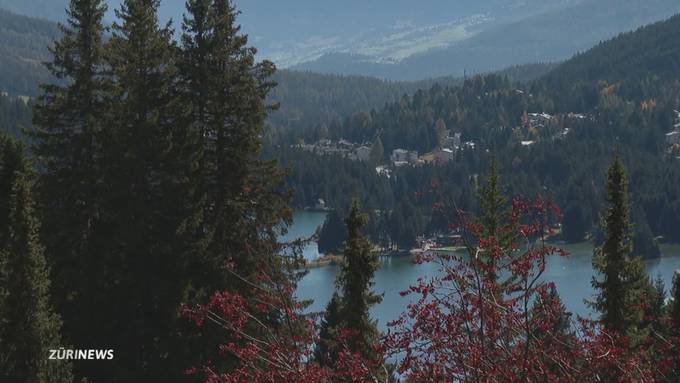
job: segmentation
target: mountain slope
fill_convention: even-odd
[[[609,41],[601,43],[589,50],[570,59],[534,83],[538,89],[543,89],[555,102],[556,109],[567,110],[585,110],[589,107],[601,108],[605,104],[627,101],[633,105],[646,103],[653,108],[660,107],[665,103],[667,108],[676,109],[680,107],[677,99],[669,97],[668,89],[680,86],[680,14],[669,19],[621,35]],[[668,122],[663,132],[667,131],[672,124]]]
[[[430,89],[436,84],[442,87],[460,86],[463,82],[463,77],[443,77],[412,82],[388,81],[370,77],[358,76],[345,76],[281,70],[275,74],[274,79],[279,85],[270,93],[269,102],[280,103],[280,109],[271,114],[269,121],[275,128],[276,134],[281,134],[285,130],[293,131],[298,134],[315,129],[320,125],[332,126],[355,114],[381,108],[387,103],[398,101],[405,95],[411,95],[419,90]],[[507,68],[497,73],[502,76],[506,76],[514,81],[527,82],[536,79],[554,68],[557,64],[528,64]]]
[[[65,16],[65,9],[68,3],[68,0],[0,0],[0,9],[4,9],[12,12],[18,14],[34,17],[47,19],[55,21],[61,21]]]
[[[261,57],[273,60],[282,68],[316,59],[326,53],[339,52],[366,55],[374,62],[397,62],[407,57],[435,48],[443,48],[501,24],[516,21],[532,15],[557,10],[586,0],[425,0],[418,2],[407,0],[345,0],[341,2],[326,0],[298,0],[290,2],[270,0],[233,0],[241,13],[239,21],[258,47]],[[45,18],[55,21],[63,21],[68,0],[0,0],[0,7],[25,15]],[[174,19],[175,30],[181,30],[180,25],[185,8],[185,0],[162,0],[159,13],[162,20]],[[107,20],[114,20],[114,10],[120,6],[121,0],[108,0],[109,9]]]
[[[482,73],[508,66],[530,62],[558,61],[569,57],[619,33],[672,16],[680,11],[680,2],[674,0],[589,0],[566,9],[529,17],[525,19],[482,32],[473,37],[445,49],[434,50],[408,58],[397,64],[376,64],[361,56],[336,55],[323,57],[318,60],[300,65],[294,68],[328,73],[361,74],[398,80],[410,80],[448,75],[460,76],[464,73]]]
[[[467,182],[473,174],[482,174],[491,152],[508,176],[506,180],[510,195],[545,195],[564,209],[563,229],[572,239],[580,241],[596,226],[602,199],[603,172],[615,151],[623,157],[628,169],[631,199],[631,215],[635,223],[635,255],[652,254],[653,236],[661,236],[667,241],[680,244],[680,146],[674,138],[666,135],[679,126],[680,78],[680,14],[667,20],[619,36],[572,58],[533,83],[519,86],[496,76],[474,76],[461,86],[449,88],[435,87],[401,99],[360,118],[349,118],[329,131],[303,137],[307,143],[316,141],[323,133],[336,142],[341,138],[354,142],[366,142],[380,136],[386,164],[392,150],[399,148],[432,154],[421,157],[422,163],[430,161],[441,145],[438,134],[440,125],[460,135],[461,142],[471,141],[475,144],[455,150],[455,158],[446,155],[441,165],[392,168],[393,188],[385,192],[365,182],[365,174],[345,171],[350,165],[335,164],[332,156],[316,156],[308,150],[292,149],[280,156],[281,161],[292,163],[291,185],[297,190],[302,206],[310,206],[320,197],[335,207],[346,203],[344,185],[358,185],[365,206],[378,208],[395,196],[415,196],[412,203],[428,213],[432,201],[420,202],[422,186],[436,179],[439,190],[448,194],[462,206],[474,207],[473,199],[465,196]]]
[[[35,95],[38,90],[38,83],[50,81],[50,76],[42,63],[49,57],[48,47],[60,33],[56,24],[45,20],[36,19],[18,15],[0,9],[0,91],[6,92],[18,95]]]
[[[680,73],[680,15],[676,15],[667,20],[643,27],[635,31],[624,33],[611,40],[599,44],[586,52],[577,55],[562,64],[545,76],[542,80],[546,82],[549,87],[562,88],[567,84],[572,84],[580,81],[585,82],[608,81],[606,82],[638,81],[650,76],[662,78],[676,78]]]

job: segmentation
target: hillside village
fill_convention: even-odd
[[[407,166],[420,166],[428,164],[441,165],[453,160],[457,151],[466,149],[473,150],[478,146],[474,141],[461,142],[461,133],[456,133],[450,134],[450,131],[445,131],[440,139],[440,145],[432,151],[421,155],[418,151],[401,148],[394,149],[390,154],[388,165],[377,166],[376,170],[379,174],[389,176],[389,169]],[[311,144],[300,143],[291,147],[321,156],[330,155],[340,156],[352,161],[370,161],[373,151],[373,145],[369,143],[354,143],[344,139],[336,141],[328,139],[321,139],[316,142]]]
[[[439,121],[436,127],[439,144],[429,152],[423,153],[405,148],[397,148],[392,150],[387,157],[381,152],[377,155],[383,159],[376,168],[377,174],[389,177],[393,169],[408,166],[443,165],[456,159],[457,152],[480,149],[479,143],[473,140],[462,141],[462,133],[443,128]],[[528,147],[547,138],[554,140],[564,139],[570,132],[570,127],[562,127],[565,120],[575,121],[580,120],[593,119],[589,115],[578,113],[570,113],[551,115],[544,112],[525,113],[521,117],[521,124],[513,129],[513,136],[521,146]],[[309,144],[303,142],[291,147],[321,156],[330,155],[340,156],[352,161],[369,161],[376,156],[372,144],[367,142],[355,143],[345,139],[334,141],[330,139],[321,139],[313,143]],[[680,131],[677,136],[680,145]]]

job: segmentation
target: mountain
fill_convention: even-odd
[[[403,221],[424,223],[417,232],[444,230],[447,218],[438,222],[432,204],[442,200],[453,201],[463,210],[475,210],[473,175],[484,173],[491,155],[499,162],[510,195],[532,196],[539,194],[556,203],[564,211],[563,232],[566,240],[582,241],[588,233],[596,234],[603,193],[603,173],[615,152],[621,154],[628,170],[636,255],[653,255],[654,251],[640,250],[654,247],[654,237],[680,244],[680,148],[677,137],[680,130],[680,34],[680,14],[606,41],[568,60],[527,84],[518,84],[496,75],[474,76],[453,87],[436,86],[416,92],[370,112],[351,116],[328,129],[317,127],[299,132],[284,143],[304,141],[305,145],[280,145],[275,153],[281,162],[290,165],[292,173],[288,180],[297,193],[295,202],[300,206],[312,206],[320,197],[330,206],[347,206],[350,196],[359,195],[366,209],[401,211],[403,206],[413,205],[416,211]],[[339,149],[320,141],[321,136],[336,143],[342,140],[357,143],[379,142],[383,157],[379,164],[389,167],[389,172],[375,173],[376,162],[362,163],[336,155]],[[388,157],[397,149],[419,152],[419,160],[411,159],[412,166],[398,166]],[[454,134],[459,144],[441,140],[441,127]],[[423,190],[423,185],[437,185],[436,199]],[[375,230],[373,240],[381,240],[381,230]]]
[[[478,74],[529,62],[551,62],[563,60],[619,33],[666,18],[680,11],[680,2],[673,0],[427,0],[418,3],[405,0],[348,0],[343,2],[302,0],[291,2],[268,0],[236,0],[235,4],[242,11],[239,20],[245,33],[249,34],[251,43],[258,48],[260,58],[272,59],[280,68],[326,73],[369,76],[402,81],[448,76],[460,77],[466,74]],[[62,22],[68,0],[0,0],[0,7],[21,14]],[[163,0],[159,13],[163,20],[173,19],[176,31],[180,32],[182,15],[185,11],[184,0]],[[108,20],[114,21],[114,11],[123,0],[110,0]]]
[[[54,21],[62,21],[65,17],[65,8],[69,1],[63,0],[0,0],[0,9],[4,9],[12,12],[13,13],[30,16],[38,18],[42,18]]]
[[[450,87],[463,85],[463,77],[442,77],[411,82],[401,81],[390,81],[364,76],[349,76],[280,70],[275,74],[274,79],[279,85],[270,94],[270,102],[280,104],[280,109],[270,115],[269,122],[275,127],[272,131],[280,135],[289,131],[299,135],[323,125],[327,127],[341,123],[344,119],[358,113],[381,108],[387,103],[395,102],[422,89],[429,89],[436,84],[440,87]],[[528,82],[540,77],[554,68],[558,64],[527,64],[508,68],[496,73],[515,81]]]
[[[279,84],[270,97],[270,101],[281,103],[281,108],[271,116],[270,121],[278,127],[302,128],[338,121],[354,113],[381,107],[386,103],[398,100],[402,95],[413,93],[419,89],[426,89],[437,83],[443,86],[452,86],[461,84],[463,78],[450,76],[411,82],[388,81],[364,76],[341,76],[282,70],[276,74],[275,79]],[[4,11],[0,11],[0,57],[0,90],[15,95],[37,96],[39,92],[38,83],[52,81],[42,62],[51,57],[47,48],[58,35],[59,31],[56,23],[42,19],[31,18]],[[537,77],[553,66],[538,64],[510,68],[501,73],[515,79],[524,81]]]
[[[244,30],[259,49],[260,57],[273,60],[280,67],[288,67],[316,59],[328,53],[338,53],[367,56],[374,63],[393,63],[432,49],[443,48],[501,24],[520,20],[529,16],[565,8],[585,0],[425,0],[418,2],[406,0],[346,0],[341,2],[326,0],[298,0],[289,2],[272,0],[234,0],[241,13],[239,20]],[[63,21],[68,0],[0,0],[0,7],[16,13],[58,21]],[[180,30],[182,15],[185,11],[184,0],[162,0],[159,13],[163,20],[174,19],[175,30]],[[109,22],[114,19],[114,10],[120,6],[121,0],[109,0]]]
[[[32,113],[31,106],[26,103],[25,99],[13,97],[2,94],[0,94],[0,131],[9,133],[11,135],[18,138],[22,137],[22,129],[30,129],[32,125]]]
[[[51,77],[42,63],[50,57],[47,48],[60,33],[55,23],[44,20],[17,15],[0,9],[0,91],[6,92],[17,95],[27,95],[32,96],[37,93],[39,83],[50,81]]]
[[[346,54],[326,55],[314,61],[299,65],[293,68],[326,73],[361,74],[397,80],[410,80],[448,75],[460,76],[466,73],[482,73],[513,65],[531,62],[560,61],[618,34],[671,16],[680,11],[680,3],[675,0],[587,0],[560,10],[529,16],[521,20],[504,24],[481,32],[447,48],[432,50],[406,58],[398,63],[377,63],[366,56]]]
[[[585,82],[594,83],[600,81],[611,83],[631,82],[640,83],[646,78],[652,77],[664,80],[677,79],[680,74],[680,14],[667,19],[620,35],[613,39],[599,44],[586,52],[578,54],[561,64],[557,68],[541,78],[547,88],[564,88],[579,82]]]

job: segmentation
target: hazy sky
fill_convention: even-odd
[[[538,0],[340,0],[235,0],[236,6],[242,12],[238,21],[243,27],[243,31],[249,35],[251,43],[257,46],[264,56],[277,55],[309,55],[326,48],[342,51],[365,40],[382,38],[396,32],[452,22],[468,16],[506,7],[510,4],[534,3]],[[0,0],[0,6],[24,14],[62,21],[68,0]],[[160,14],[163,19],[174,18],[175,28],[179,30],[182,14],[185,10],[185,0],[162,0]],[[113,20],[113,9],[118,8],[122,0],[109,0],[109,20]],[[576,0],[543,0],[544,2],[571,1]]]
[[[484,28],[507,15],[522,15],[557,5],[578,2],[582,0],[349,0],[234,0],[241,13],[238,21],[250,38],[250,43],[258,48],[262,57],[271,58],[284,66],[315,58],[325,53],[338,52],[371,55],[380,58],[398,58],[447,43],[449,39],[454,39],[474,33],[470,30],[483,24]],[[55,20],[63,20],[68,0],[0,0],[0,8],[6,8],[26,15],[43,17]],[[181,18],[185,10],[185,0],[161,0],[160,14],[162,19],[174,19],[176,31],[181,28]],[[118,8],[122,0],[109,0],[109,21],[113,20],[113,9]],[[471,22],[469,18],[473,16],[478,17]]]

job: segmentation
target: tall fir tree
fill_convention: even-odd
[[[241,34],[236,18],[238,13],[229,0],[192,0],[187,3],[188,14],[185,18],[182,49],[182,87],[194,126],[202,140],[200,147],[200,192],[204,201],[203,232],[207,248],[204,259],[208,271],[204,278],[205,289],[245,288],[241,280],[224,271],[226,264],[233,264],[236,272],[245,278],[250,278],[263,268],[272,276],[284,277],[281,271],[280,247],[277,241],[282,222],[290,222],[292,215],[287,206],[291,194],[283,185],[283,176],[274,162],[261,160],[260,155],[264,121],[271,108],[264,101],[274,84],[267,79],[275,72],[272,62],[255,62],[256,49],[248,46],[247,36]]]
[[[98,332],[88,335],[99,344],[113,345],[118,355],[110,366],[91,366],[87,376],[96,381],[111,381],[178,380],[181,374],[178,307],[185,298],[190,282],[187,270],[188,261],[194,249],[200,216],[193,180],[197,163],[195,156],[196,141],[187,124],[187,119],[176,88],[178,81],[177,48],[172,40],[173,32],[169,25],[159,26],[157,14],[160,0],[126,0],[116,12],[118,20],[112,27],[113,33],[107,45],[106,60],[113,77],[110,105],[112,119],[108,119],[104,137],[104,162],[108,165],[102,170],[103,184],[102,221],[94,249],[105,264],[104,284],[100,293],[103,302],[91,302],[97,308]]]
[[[645,318],[652,331],[658,334],[665,334],[667,331],[667,327],[665,322],[666,314],[665,310],[667,297],[665,283],[663,278],[660,274],[654,279],[654,283],[648,283],[651,288],[648,294],[648,302],[650,303],[645,306]]]
[[[337,340],[337,331],[340,325],[340,311],[341,299],[336,291],[327,305],[320,325],[319,338],[315,350],[315,359],[321,366],[332,366],[334,361],[337,360],[338,347]]]
[[[351,207],[349,214],[345,220],[348,234],[344,252],[344,261],[337,279],[337,283],[342,293],[342,299],[340,309],[341,326],[356,333],[356,336],[349,339],[349,349],[354,352],[358,352],[368,358],[373,356],[371,346],[377,339],[378,332],[375,321],[370,318],[369,309],[382,300],[382,296],[372,292],[373,280],[374,275],[379,266],[377,256],[373,253],[371,243],[362,233],[362,228],[367,224],[367,216],[361,212],[358,201],[354,200]]]
[[[189,0],[186,4],[187,13],[184,19],[178,67],[180,71],[179,84],[180,96],[188,118],[191,134],[198,139],[196,154],[197,169],[191,183],[197,187],[195,199],[200,207],[200,220],[196,247],[190,262],[191,291],[186,300],[201,303],[215,291],[228,289],[246,294],[254,283],[259,283],[258,274],[264,272],[275,283],[298,277],[295,271],[299,260],[299,252],[284,252],[278,240],[283,228],[293,218],[288,206],[291,194],[283,183],[283,174],[274,162],[260,160],[261,142],[265,119],[271,107],[264,102],[273,84],[268,80],[275,70],[272,62],[255,62],[256,49],[248,46],[247,36],[241,34],[236,18],[238,13],[229,0]],[[221,341],[222,329],[205,326],[192,343],[201,354],[216,348],[209,345]],[[229,369],[232,361],[214,357],[226,363],[216,369]],[[272,316],[270,326],[280,325]],[[198,354],[189,352],[188,359]]]
[[[483,236],[489,239],[493,238],[497,243],[500,248],[507,248],[506,245],[510,239],[509,235],[511,231],[505,231],[501,230],[502,226],[508,223],[509,212],[505,195],[506,188],[501,182],[496,158],[492,157],[490,162],[488,171],[484,183],[479,189],[478,194],[479,214],[478,219],[480,224],[484,229]],[[495,264],[492,258],[484,257],[488,267],[487,277],[491,280],[496,281]],[[511,281],[504,281],[505,284]]]
[[[22,145],[2,135],[0,139],[0,195],[0,212],[0,348],[2,352],[0,359],[0,380],[7,382],[47,383],[52,382],[63,383],[72,381],[70,362],[62,360],[49,360],[50,350],[61,347],[61,319],[51,308],[49,270],[39,238],[39,223],[36,217],[32,191],[34,182],[30,164],[24,159]]]
[[[335,210],[328,213],[320,230],[318,236],[318,249],[321,254],[336,254],[340,252],[347,238],[347,229],[343,221],[342,214]]]
[[[643,309],[646,298],[644,292],[651,290],[644,266],[639,258],[631,259],[630,254],[632,250],[627,177],[621,158],[617,153],[607,171],[605,194],[606,207],[602,215],[601,226],[604,233],[604,243],[595,249],[593,259],[593,266],[602,277],[593,277],[592,285],[598,292],[595,301],[590,303],[601,315],[601,321],[605,328],[620,334],[632,336],[638,341],[643,330],[640,326],[643,319]]]
[[[63,82],[42,86],[43,94],[35,107],[35,126],[33,150],[37,157],[40,170],[38,200],[44,219],[43,234],[51,263],[56,271],[53,288],[56,302],[65,319],[65,335],[76,344],[86,344],[98,330],[97,320],[92,314],[96,310],[91,304],[105,300],[100,293],[105,276],[100,256],[94,249],[94,240],[101,215],[103,124],[107,115],[107,95],[109,82],[104,63],[103,38],[105,31],[103,19],[107,9],[102,0],[72,0],[69,5],[67,23],[61,26],[62,36],[51,49],[53,59],[47,65],[52,74]]]
[[[480,188],[478,194],[480,215],[479,216],[480,224],[482,224],[486,231],[484,234],[488,237],[497,237],[500,227],[507,216],[507,198],[504,196],[505,188],[501,183],[500,177],[498,173],[498,166],[495,157],[490,160],[489,168],[484,183]]]

